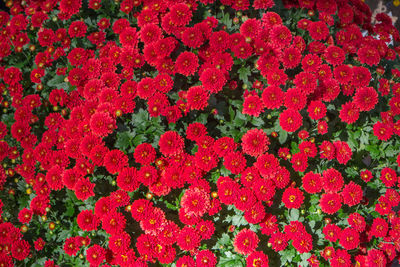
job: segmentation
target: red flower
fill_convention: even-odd
[[[322,231],[325,236],[325,239],[331,242],[336,242],[338,239],[341,232],[341,228],[338,226],[334,224],[327,224],[323,229],[323,231]]]
[[[210,207],[210,200],[208,194],[204,191],[197,188],[191,188],[187,190],[186,190],[184,194],[181,199],[181,205],[182,207],[188,215],[192,215],[200,217],[205,213],[207,212]]]
[[[339,243],[344,249],[351,250],[357,248],[360,242],[359,237],[359,233],[355,230],[351,228],[345,228],[347,229],[343,229],[339,235]]]
[[[46,180],[49,186],[52,190],[61,190],[64,186],[63,182],[62,181],[62,176],[63,170],[59,165],[55,165],[47,172],[46,176]]]
[[[288,69],[292,69],[298,66],[301,60],[301,50],[293,46],[291,46],[285,49],[281,59],[283,66]]]
[[[364,217],[363,217],[358,213],[354,213],[350,214],[347,220],[350,226],[356,230],[360,233],[361,233],[365,230],[366,224]]]
[[[46,243],[45,242],[42,238],[38,238],[34,243],[34,246],[37,251],[41,251],[44,247]]]
[[[121,233],[114,235],[110,236],[108,245],[111,250],[115,253],[118,254],[122,254],[128,251],[131,242],[131,238],[130,235],[124,232],[121,232]]]
[[[353,85],[356,87],[361,87],[368,86],[370,82],[372,77],[370,72],[367,68],[360,66],[359,67],[355,66],[353,68],[353,79],[351,80]]]
[[[134,157],[136,162],[145,165],[147,165],[153,162],[154,162],[156,156],[156,152],[152,145],[147,143],[144,143],[137,146],[134,152]]]
[[[337,193],[326,193],[321,196],[320,203],[321,210],[325,213],[330,214],[335,214],[341,207],[341,198],[339,194]]]
[[[188,107],[192,110],[202,110],[206,107],[208,106],[209,92],[201,86],[192,86],[187,92],[187,99]]]
[[[183,250],[189,251],[199,247],[200,243],[200,236],[197,230],[196,229],[189,226],[185,226],[180,232],[177,237],[177,245]]]
[[[304,235],[299,235],[295,236],[293,241],[292,244],[295,249],[300,253],[306,253],[312,250],[313,247],[312,242],[313,240],[311,235],[307,233],[302,234]]]
[[[78,214],[77,219],[78,226],[85,231],[89,231],[96,230],[98,226],[99,222],[99,221],[95,215],[94,215],[92,210],[83,210]]]
[[[357,184],[356,184],[352,181],[344,187],[343,190],[341,194],[343,201],[344,204],[346,204],[351,207],[352,206],[359,204],[361,201],[363,196],[363,192],[361,186]]]
[[[252,189],[258,200],[263,201],[267,201],[273,198],[275,194],[275,186],[274,182],[270,179],[265,179],[257,178],[259,179],[255,179],[253,186],[252,184]]]
[[[307,110],[311,119],[315,120],[319,120],[323,118],[326,115],[327,109],[325,105],[322,101],[311,101],[309,105]]]
[[[138,199],[133,202],[131,206],[131,214],[134,220],[139,221],[143,220],[147,218],[149,213],[152,212],[153,206],[152,202],[146,199]]]
[[[362,64],[366,64],[370,66],[377,65],[378,65],[381,59],[378,49],[369,45],[367,45],[362,47],[357,51],[357,55],[359,60]]]
[[[292,40],[292,34],[291,32],[286,26],[282,25],[276,25],[272,27],[270,34],[271,42],[273,46],[280,47],[280,48],[289,46]]]
[[[368,251],[367,260],[367,266],[387,266],[387,259],[385,255],[381,250],[376,249],[372,249]]]
[[[333,45],[330,45],[326,50],[324,56],[325,54],[325,60],[330,64],[334,66],[336,66],[342,64],[345,59],[346,54],[345,53],[341,48]]]
[[[342,175],[339,171],[333,168],[331,168],[324,171],[323,172],[323,187],[326,192],[339,192],[343,186],[344,182]]]
[[[351,266],[351,255],[345,250],[337,249],[339,250],[336,250],[333,257],[330,261],[331,266],[334,267]]]
[[[306,72],[300,72],[300,73],[296,75],[293,81],[296,87],[297,88],[302,91],[306,93],[306,95],[308,95],[315,91],[315,90],[317,86],[317,80],[314,74]]]
[[[246,159],[243,154],[242,152],[228,152],[224,157],[224,164],[225,168],[229,170],[232,173],[237,175],[238,174],[239,174],[245,169],[246,165]]]
[[[248,255],[256,250],[257,247],[259,242],[259,239],[256,233],[249,229],[244,228],[235,237],[233,243],[234,249],[237,253],[245,255]]]
[[[335,79],[341,84],[346,84],[350,83],[353,77],[353,71],[351,67],[347,65],[338,65],[340,66],[336,66],[333,71]]]
[[[380,140],[386,141],[390,139],[392,136],[394,131],[391,123],[386,123],[379,121],[378,121],[374,124],[373,128],[373,132],[376,137]]]
[[[295,154],[293,154],[291,160],[292,166],[294,170],[299,172],[303,172],[307,169],[308,165],[308,161],[307,163],[308,158],[307,155],[301,152]]]
[[[199,140],[199,138],[205,136],[207,133],[207,128],[201,123],[195,122],[188,125],[186,131],[186,137],[188,140],[195,141]]]
[[[365,170],[361,172],[360,175],[361,177],[365,182],[369,182],[372,178],[373,177],[372,173],[368,170]]]
[[[288,243],[287,244],[288,239],[286,235],[284,233],[278,232],[272,233],[268,243],[271,243],[272,246],[270,247],[276,252],[284,250],[287,247]]]
[[[105,249],[96,244],[86,250],[86,258],[88,262],[89,262],[91,266],[99,266],[105,259],[106,252]]]
[[[302,179],[302,184],[304,189],[307,193],[312,194],[318,193],[322,190],[323,184],[322,178],[320,174],[318,174],[311,172],[309,172],[305,174]]]
[[[212,267],[216,266],[217,262],[217,257],[209,250],[202,250],[196,254],[196,266],[203,267]],[[188,266],[190,266],[189,264]]]
[[[298,209],[303,204],[304,198],[303,192],[299,189],[298,188],[288,187],[284,192],[282,196],[282,201],[284,204],[286,208],[291,208]]]
[[[112,235],[117,234],[123,231],[125,227],[126,223],[126,220],[123,214],[119,212],[115,211],[109,211],[102,219],[102,227],[107,233]]]
[[[75,185],[74,190],[77,198],[83,201],[84,201],[90,197],[95,195],[95,193],[93,191],[95,184],[90,182],[89,179],[84,178],[80,178]]]
[[[258,170],[263,177],[266,178],[272,178],[272,177],[276,172],[279,166],[279,161],[274,155],[266,153],[258,157],[256,162],[254,165]]]
[[[195,266],[196,264],[196,263],[193,258],[187,255],[185,255],[181,257],[177,260],[176,265],[178,267],[184,267]]]
[[[218,194],[219,197],[221,202],[227,205],[229,205],[233,204],[236,200],[240,187],[237,183],[229,179],[225,180],[222,176],[217,182]]]
[[[177,72],[186,76],[193,75],[196,71],[199,65],[197,56],[194,53],[186,51],[179,54],[179,55],[176,60],[175,64],[175,68]]]
[[[200,80],[203,84],[204,88],[212,93],[216,93],[222,90],[222,89],[226,82],[226,79],[223,72],[220,70],[216,68],[207,68],[202,72],[200,76]]]
[[[250,95],[244,98],[243,108],[242,112],[243,114],[247,114],[251,116],[258,117],[262,111],[264,107],[262,101],[260,97],[256,95]]]
[[[371,235],[374,236],[378,238],[382,238],[386,236],[387,232],[388,232],[389,226],[385,219],[381,218],[377,217],[379,218],[374,218],[371,228]]]
[[[12,257],[20,261],[21,261],[28,257],[28,256],[30,252],[30,246],[28,242],[26,240],[20,239],[21,240],[16,240],[16,241],[12,243],[11,249],[11,253]]]
[[[90,127],[93,133],[98,136],[103,137],[108,135],[109,134],[116,128],[115,119],[111,118],[110,115],[107,114],[103,112],[95,112],[97,113],[93,114],[90,120]]]
[[[65,240],[64,249],[65,253],[70,256],[76,256],[77,253],[80,249],[79,244],[78,246],[77,241],[75,237],[70,237]]]
[[[359,113],[359,109],[354,102],[348,102],[344,104],[343,103],[339,116],[342,121],[348,123],[346,124],[351,124],[357,121],[359,117],[360,111]]]
[[[383,183],[387,187],[394,187],[398,179],[396,172],[394,169],[387,167],[386,167],[382,169],[381,172],[380,178]]]
[[[103,163],[109,173],[114,174],[121,171],[124,168],[128,165],[128,157],[121,151],[117,149],[116,149],[109,151],[104,157],[104,163]]]
[[[256,198],[254,195],[254,194],[251,189],[247,188],[242,188],[238,191],[237,195],[236,200],[234,204],[236,208],[242,211],[245,211],[251,207],[256,203]]]
[[[358,107],[360,111],[369,111],[373,109],[378,102],[378,94],[374,88],[370,87],[362,87],[357,89],[355,94],[354,97],[354,104]]]
[[[297,130],[303,123],[301,114],[297,111],[292,109],[287,109],[280,114],[279,118],[279,122],[282,129],[288,132],[293,132]]]
[[[246,258],[246,262],[247,266],[257,266],[268,267],[269,265],[269,261],[268,256],[261,251],[254,251]]]
[[[342,164],[346,165],[349,160],[350,160],[352,156],[352,152],[349,146],[346,142],[337,140],[339,141],[336,141],[332,144],[335,146],[335,150],[336,154],[335,154],[337,161],[341,164]]]
[[[328,131],[328,126],[326,121],[319,121],[318,123],[317,130],[318,128],[318,133],[322,135],[326,134]]]
[[[284,93],[279,86],[269,86],[264,89],[264,90],[262,94],[262,100],[266,108],[270,109],[274,109],[279,108],[283,104],[284,98]]]
[[[177,4],[176,4],[171,7],[170,8],[171,21],[172,21],[174,25],[180,26],[184,26],[188,24],[191,20],[192,16],[192,12],[187,4],[181,3]]]
[[[299,110],[303,109],[305,107],[307,98],[303,91],[299,90],[296,88],[291,88],[287,90],[285,94],[285,100],[284,104],[286,108],[290,109]]]
[[[18,213],[18,219],[22,224],[29,223],[32,217],[32,211],[28,210],[30,209],[24,208]]]
[[[325,158],[329,160],[330,160],[334,159],[336,154],[335,150],[335,146],[330,142],[325,140],[322,143],[319,147],[320,152],[320,156],[321,158]]]
[[[322,21],[317,21],[315,22],[311,22],[308,26],[307,30],[308,30],[311,37],[315,40],[324,40],[328,37],[329,33],[329,30],[326,24]]]
[[[268,138],[266,134],[263,130],[259,129],[251,129],[246,132],[242,137],[242,146],[243,152],[247,154],[255,157],[259,157],[260,156],[268,150],[268,146],[270,143]]]
[[[176,155],[182,153],[184,146],[184,141],[182,137],[176,132],[172,131],[168,131],[161,135],[159,142],[160,151],[163,155],[168,156]]]

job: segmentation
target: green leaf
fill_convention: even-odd
[[[297,209],[291,209],[289,212],[289,220],[292,221],[297,221],[299,218],[299,210]]]
[[[132,133],[128,132],[130,131],[125,131],[123,132],[117,132],[117,139],[115,143],[115,147],[121,150],[125,151],[131,145]]]
[[[248,83],[248,76],[252,75],[251,74],[250,67],[248,66],[246,67],[241,67],[238,71],[239,75],[239,79],[243,81],[244,83]]]

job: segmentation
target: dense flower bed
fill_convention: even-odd
[[[24,265],[31,266],[112,266],[282,266],[385,266],[400,255],[399,172],[400,158],[400,83],[399,48],[391,44],[400,41],[400,36],[387,15],[378,13],[376,25],[371,25],[371,10],[360,0],[173,0],[103,0],[34,0],[16,1],[8,0],[9,13],[0,10],[0,85],[2,110],[0,126],[0,266]]]

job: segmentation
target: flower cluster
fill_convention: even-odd
[[[247,266],[276,266],[290,264],[317,266],[385,266],[400,256],[399,176],[400,164],[400,72],[396,67],[400,50],[391,43],[400,41],[400,35],[387,14],[377,14],[373,25],[369,7],[361,0],[185,0],[181,1],[157,0],[88,1],[87,5],[80,0],[40,1],[9,0],[9,12],[0,11],[0,100],[3,110],[0,129],[0,266],[19,264],[53,266],[61,264],[100,266],[147,266],[151,264],[182,266],[216,266],[219,261],[238,266],[245,262]]]

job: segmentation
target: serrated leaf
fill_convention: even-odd
[[[241,67],[238,71],[239,75],[239,79],[243,81],[243,83],[248,83],[248,78],[251,74],[250,67],[248,66],[246,67]]]

